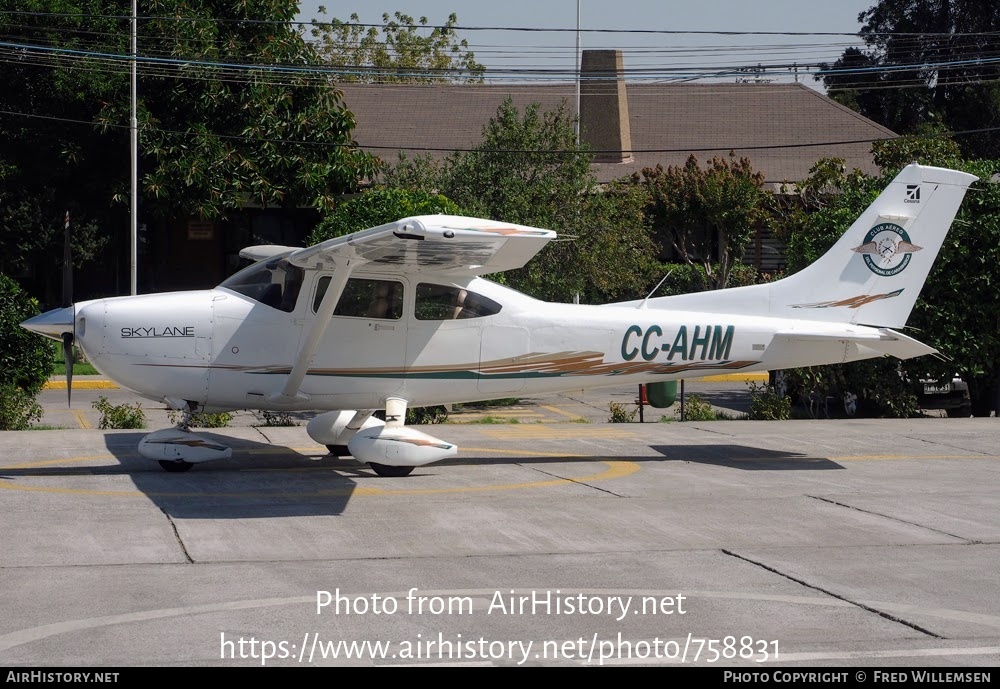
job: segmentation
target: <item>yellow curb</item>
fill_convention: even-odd
[[[754,373],[741,373],[713,375],[695,379],[691,379],[700,382],[766,382],[769,380],[769,372],[756,372]]]
[[[118,385],[108,380],[82,380],[75,381],[73,385],[74,389],[119,389]],[[50,390],[64,390],[68,387],[65,380],[50,380],[43,385],[43,389]]]
[[[738,373],[707,376],[699,378],[689,379],[693,382],[765,382],[769,380],[769,372],[756,372],[754,373]],[[74,382],[74,389],[119,389],[118,385],[108,380],[78,380]],[[43,389],[52,390],[66,390],[66,380],[50,380],[43,385]]]

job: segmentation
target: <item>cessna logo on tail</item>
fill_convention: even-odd
[[[909,263],[913,252],[920,251],[922,247],[912,244],[908,235],[904,229],[892,223],[881,223],[872,228],[866,235],[864,243],[852,250],[863,255],[865,263],[871,271],[878,275],[886,277],[896,275],[903,271]]]
[[[904,203],[920,203],[920,186],[916,184],[911,184],[906,186],[906,192],[904,200]]]

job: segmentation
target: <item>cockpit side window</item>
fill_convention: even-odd
[[[501,309],[501,305],[486,296],[459,287],[420,283],[416,287],[415,310],[416,320],[444,320],[477,318],[497,314]]]
[[[342,316],[391,320],[397,320],[402,317],[403,305],[403,283],[389,280],[353,278],[348,280],[334,313],[335,316]],[[312,306],[314,312],[318,311],[319,307],[331,281],[330,276],[322,276],[318,283]]]
[[[291,264],[282,256],[254,264],[227,279],[220,286],[241,294],[273,308],[287,312],[294,311],[304,276],[304,270]]]

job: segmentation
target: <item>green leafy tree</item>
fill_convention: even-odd
[[[684,263],[702,266],[712,288],[728,287],[730,275],[751,237],[756,223],[764,221],[768,195],[763,191],[764,173],[754,171],[748,158],[714,157],[704,169],[692,154],[683,166],[646,168],[632,176],[632,182],[646,193],[646,212],[661,243],[672,248]]]
[[[483,127],[483,141],[471,151],[456,153],[439,162],[424,156],[411,159],[404,157],[384,175],[385,185],[443,193],[470,215],[556,230],[563,237],[549,244],[524,268],[504,274],[509,285],[537,297],[568,302],[578,295],[586,303],[640,297],[661,270],[655,257],[658,252],[643,215],[643,198],[626,184],[614,184],[602,194],[590,169],[592,157],[585,145],[577,144],[573,118],[567,113],[565,104],[544,113],[536,102],[519,111],[508,98],[500,105],[495,116]]]
[[[321,65],[316,51],[291,26],[297,5],[276,0],[249,0],[223,8],[209,0],[150,0],[150,19],[141,30],[175,61],[142,77],[141,121],[144,157],[142,164],[144,189],[158,207],[172,211],[182,208],[194,216],[217,217],[250,201],[260,205],[333,207],[339,194],[356,188],[358,180],[373,176],[378,168],[378,160],[359,149],[351,136],[355,118],[343,104],[340,93],[308,71],[275,71],[272,67]],[[124,121],[123,99],[103,110],[104,123]],[[249,63],[262,66],[234,71],[216,64]]]
[[[38,302],[23,291],[15,281],[0,273],[0,380],[13,385],[33,395],[40,391],[52,369],[54,354],[50,341],[20,327],[21,322],[39,314]]]
[[[98,59],[85,56],[93,34],[104,35],[108,44],[125,45],[112,37],[120,28],[120,21],[103,17],[108,3],[65,0],[0,0],[0,27],[7,41],[21,44],[4,63],[3,87],[0,91],[0,217],[0,269],[12,274],[26,274],[35,266],[52,267],[52,255],[62,256],[64,216],[69,211],[73,228],[74,261],[77,266],[87,263],[107,244],[109,209],[115,171],[122,169],[128,174],[128,139],[104,137],[93,125],[103,105],[113,98],[120,78]],[[36,48],[54,46],[78,52],[74,58],[48,53],[44,59]],[[46,302],[52,302],[58,290],[57,280],[48,280]],[[87,15],[87,19],[69,18],[65,14]],[[86,23],[90,31],[84,31],[80,23]]]
[[[866,49],[848,48],[833,65],[823,65],[827,70],[819,76],[833,98],[894,131],[901,133],[915,133],[920,125],[939,123],[954,131],[989,129],[1000,126],[1000,66],[994,61],[996,32],[1000,30],[1000,5],[966,0],[879,0],[872,7],[859,15]],[[964,153],[971,157],[997,157],[1000,153],[1000,131],[980,131],[960,139]]]
[[[297,4],[281,0],[246,0],[235,4],[201,0],[147,0],[140,7],[138,105],[142,215],[170,217],[189,215],[216,218],[244,205],[332,207],[339,195],[378,172],[379,161],[357,147],[351,135],[355,120],[327,79],[305,69],[323,65],[315,49],[292,27]],[[127,228],[129,181],[129,19],[121,16],[121,4],[107,0],[0,0],[0,29],[8,41],[20,45],[4,64],[4,88],[0,90],[0,179],[0,240],[5,264],[17,269],[32,257],[61,253],[62,218],[68,209],[74,222],[78,261],[96,253],[111,234]]]
[[[415,83],[458,82],[481,83],[485,67],[475,61],[474,53],[470,51],[467,40],[457,38],[457,14],[451,13],[444,25],[431,27],[428,32],[428,17],[420,17],[418,24],[411,16],[396,11],[391,17],[387,12],[382,15],[383,27],[363,26],[357,14],[351,14],[349,23],[334,18],[328,23],[316,23],[312,29],[311,34],[323,59],[330,65],[342,68],[337,74],[336,81],[343,82],[389,83],[406,82]],[[320,13],[325,14],[325,7],[319,6]]]
[[[837,175],[838,161],[824,161],[815,168],[813,176],[799,185],[805,192],[806,205],[789,210],[781,225],[788,247],[789,266],[794,270],[806,266],[830,247],[899,171],[903,164],[913,161],[951,167],[972,173],[982,179],[969,190],[908,320],[908,325],[920,333],[919,338],[943,353],[945,361],[925,356],[901,362],[887,358],[798,372],[806,390],[815,389],[834,396],[850,392],[859,395],[859,408],[873,414],[904,416],[914,413],[913,383],[923,378],[949,379],[956,373],[969,383],[975,415],[988,415],[996,400],[1000,367],[1000,301],[996,297],[996,266],[1000,264],[1000,188],[985,181],[1000,170],[1000,161],[967,161],[957,158],[955,146],[940,138],[904,137],[879,144],[875,150],[876,161],[885,166],[881,177],[870,177],[857,172]]]
[[[377,189],[367,191],[360,196],[343,203],[319,223],[307,240],[310,245],[354,232],[389,223],[410,216],[441,213],[455,215],[460,214],[459,207],[443,195],[399,189]]]

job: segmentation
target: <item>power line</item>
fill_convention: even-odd
[[[621,34],[752,36],[799,36],[806,37],[829,36],[865,38],[870,37],[921,37],[1000,36],[999,32],[843,32],[697,30],[590,28],[580,28],[581,33],[606,34]],[[341,21],[335,18],[328,20],[264,20],[245,18],[226,18],[195,16],[141,15],[137,19],[145,21],[225,23],[298,27],[303,26],[323,27],[327,26],[369,28],[386,28],[386,24],[381,24]],[[420,29],[457,31],[494,31],[536,33],[575,33],[578,29],[574,27],[484,26],[475,25],[417,24],[396,23],[395,29]],[[76,13],[39,12],[16,10],[0,10],[0,14],[37,17],[52,17],[76,19],[102,19],[131,20],[131,15]]]

